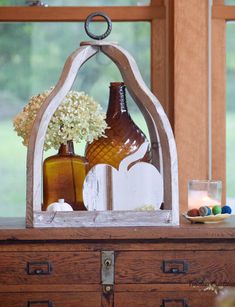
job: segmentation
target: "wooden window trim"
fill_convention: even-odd
[[[212,78],[212,177],[215,179],[219,179],[223,181],[222,200],[224,205],[226,202],[226,19],[218,18],[217,14],[218,12],[222,13],[221,8],[225,8],[224,0],[214,0],[212,8]]]
[[[105,7],[0,7],[0,22],[10,22],[8,21],[16,22],[46,22],[50,21],[53,22],[80,21],[84,21],[88,15],[92,12],[100,11],[101,10],[109,16],[112,20],[116,22],[125,21],[151,21],[157,18],[161,18],[161,19],[165,17],[165,9],[163,6],[159,6],[155,5],[153,10],[153,6],[147,6],[133,7],[129,6],[111,7],[103,6]]]
[[[213,171],[215,176],[224,178],[223,181],[224,185],[223,190],[223,200],[225,204],[226,198],[226,124],[226,55],[226,23],[230,21],[235,21],[235,6],[225,5],[223,0],[214,0],[212,10],[212,87],[213,115],[212,129],[214,134],[213,137],[214,144],[213,149],[212,163],[214,166]]]
[[[150,22],[151,26],[151,87],[153,92],[161,102],[173,125],[173,95],[169,94],[174,92],[170,89],[173,85],[173,81],[170,75],[172,72],[173,61],[171,55],[173,48],[172,44],[173,30],[171,31],[171,35],[168,35],[170,29],[173,25],[172,21],[173,16],[169,13],[171,8],[170,2],[174,3],[170,0],[151,0],[150,6],[113,6],[65,7],[27,7],[23,6],[15,7],[11,6],[7,7],[0,7],[0,22],[83,22],[90,13],[96,11],[101,11],[105,13],[115,22],[138,22],[143,21]],[[171,45],[171,53],[168,50]],[[100,21],[98,17],[96,21]]]
[[[137,7],[133,6],[120,6],[110,7],[106,6],[98,7],[0,7],[0,22],[80,22],[84,21],[88,15],[92,12],[101,10],[105,13],[115,22],[125,22],[130,21],[134,22],[143,21],[151,22],[151,41],[153,48],[151,48],[151,79],[152,89],[156,95],[157,93],[160,100],[164,99],[163,104],[165,103],[165,98],[167,95],[165,92],[167,87],[165,84],[166,74],[162,67],[165,63],[164,59],[166,50],[166,42],[165,38],[166,32],[165,20],[166,14],[166,9],[163,0],[152,0],[150,6],[141,6]],[[162,53],[161,57],[162,65],[159,65],[159,54],[157,54],[159,47]],[[160,66],[160,72],[155,68]],[[157,84],[156,79],[161,82]]]
[[[225,21],[225,22],[230,21],[234,21],[235,19],[235,6],[227,5],[218,4],[214,4],[212,10],[212,15],[213,19],[221,19]]]
[[[151,84],[152,92],[157,96],[164,108],[169,118],[174,129],[174,55],[174,0],[151,0],[151,6],[132,7],[128,6],[102,7],[19,7],[0,7],[0,22],[81,22],[85,20],[88,15],[92,12],[101,10],[108,15],[115,22],[125,22],[129,21],[134,22],[145,21],[151,23]]]
[[[207,29],[208,15],[208,1],[188,0],[151,0],[151,7],[102,7],[102,10],[108,14],[113,21],[147,21],[151,23],[151,70],[152,90],[160,100],[170,119],[176,136],[179,160],[179,173],[181,210],[185,211],[187,207],[187,183],[189,179],[208,179],[208,111],[207,107],[208,99],[207,95],[208,65],[207,51],[208,45]],[[212,177],[223,181],[224,185],[223,192],[223,203],[225,199],[225,117],[221,122],[221,111],[225,113],[225,109],[221,110],[221,100],[225,99],[225,63],[224,59],[225,45],[225,22],[235,19],[235,7],[223,5],[223,0],[214,0],[212,10],[212,98],[213,104],[212,109]],[[0,12],[0,21],[83,21],[91,11],[98,11],[101,7],[82,7],[77,8],[71,7],[32,8],[24,7],[7,8],[1,7]],[[220,127],[218,130],[218,122]]]
[[[214,118],[213,127],[215,143],[221,145],[215,150],[213,160],[214,158],[214,164],[218,166],[214,168],[214,172],[219,175],[223,175],[224,179],[224,183],[226,183],[226,102],[226,34],[226,23],[231,21],[235,21],[235,6],[225,5],[223,0],[214,0],[212,11],[212,36],[213,40],[212,41],[213,45],[212,46],[212,79],[213,83],[212,84],[213,88],[212,88],[214,111]],[[226,190],[224,187],[224,193],[223,198],[225,203],[226,197]],[[224,115],[222,120],[221,114]],[[224,101],[224,104],[220,103]]]

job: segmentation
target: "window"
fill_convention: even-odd
[[[0,1],[0,42],[0,61],[2,69],[0,75],[0,136],[4,144],[0,151],[0,168],[4,178],[0,187],[1,216],[25,216],[25,169],[26,149],[21,143],[20,139],[12,129],[12,119],[28,100],[30,96],[46,89],[56,84],[67,56],[79,46],[79,42],[87,39],[84,33],[82,22],[93,9],[89,7],[76,7],[72,9],[64,7],[51,7],[55,5],[85,5],[80,1],[61,1],[48,1],[50,8],[38,7],[23,7],[25,1]],[[163,99],[167,111],[169,98],[167,94],[166,78],[167,74],[166,68],[165,23],[165,8],[161,6],[161,1],[153,1],[154,7],[136,7],[136,1],[128,1],[129,7],[124,9],[119,7],[103,7],[113,20],[113,31],[109,38],[112,41],[117,41],[134,56],[145,80]],[[75,90],[83,90],[91,95],[105,107],[108,93],[107,89],[110,81],[120,80],[120,75],[116,67],[104,56],[98,55],[83,67],[74,86]],[[146,126],[142,117],[136,111],[136,107],[129,97],[130,104],[129,108],[132,112],[133,117],[146,133]],[[104,23],[95,23],[94,31],[103,31]],[[106,1],[93,1],[92,5],[102,4]],[[99,75],[99,84],[93,77]],[[120,11],[125,12],[120,18]],[[157,32],[161,36],[156,39]],[[16,3],[23,6],[15,7]],[[13,7],[3,7],[11,4]],[[157,49],[151,48],[150,43]],[[140,5],[147,5],[142,1]],[[83,150],[79,146],[78,150]],[[121,4],[117,1],[117,5]]]
[[[234,190],[235,182],[235,158],[234,160],[235,154],[235,105],[234,101],[235,93],[235,22],[228,22],[226,25],[226,167],[227,197],[227,202],[235,205],[235,188]]]
[[[224,153],[226,147],[226,154],[221,155],[218,164],[224,169],[224,173],[226,173],[226,197],[228,203],[234,205],[235,203],[235,197],[234,188],[235,182],[234,171],[235,167],[234,162],[235,145],[234,124],[235,119],[234,115],[235,113],[234,96],[235,92],[234,81],[235,45],[234,37],[235,31],[234,23],[235,19],[235,4],[234,0],[228,0],[222,1],[218,0],[214,0],[213,4],[214,46],[213,44],[214,54],[214,61],[213,63],[214,73],[213,77],[215,82],[214,91],[215,100],[217,101],[216,106],[218,114],[221,113],[220,122],[215,123],[215,126],[221,137],[226,135],[225,140],[221,145],[224,147]],[[225,77],[225,70],[226,72],[226,80]]]

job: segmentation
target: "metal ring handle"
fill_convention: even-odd
[[[112,29],[112,22],[111,20],[105,13],[101,12],[96,12],[91,14],[86,18],[84,26],[85,28],[85,30],[88,36],[92,38],[97,40],[101,40],[107,37],[110,33]],[[100,35],[96,35],[90,32],[89,27],[89,25],[93,18],[97,16],[99,16],[104,18],[107,23],[107,28],[106,32]]]

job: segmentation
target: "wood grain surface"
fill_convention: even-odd
[[[54,293],[61,292],[74,292],[78,293],[87,292],[102,292],[102,285],[98,284],[73,284],[71,287],[71,284],[50,284],[49,288],[47,284],[30,284],[4,285],[0,284],[0,298],[2,293],[10,293],[8,292],[15,293],[41,293],[45,292],[50,293],[56,292]]]
[[[198,244],[198,240],[186,240],[190,242],[186,242],[183,240],[158,240],[160,239],[152,240],[132,240],[120,240],[118,241],[112,240],[92,240],[92,245],[89,240],[69,240],[67,241],[63,240],[35,241],[27,241],[5,242],[1,241],[1,251],[4,252],[65,252],[89,252],[107,250],[111,250],[116,251],[120,250],[125,251],[163,251],[192,251],[190,250],[199,251],[201,250],[206,251],[235,251],[235,245],[233,244],[235,240],[210,240],[210,244],[205,240],[200,239],[200,244]]]
[[[212,240],[210,243],[216,242],[223,245],[226,241],[235,242],[235,217],[231,215],[231,218],[223,222],[216,224],[192,224],[183,218],[182,218],[180,226],[170,227],[115,227],[87,228],[82,227],[78,228],[49,228],[27,229],[25,228],[24,219],[17,218],[15,219],[6,218],[0,219],[0,241],[14,242],[21,241],[31,241],[44,240],[48,241],[55,240],[66,240],[77,241],[79,242],[83,240],[112,240],[120,243],[120,240],[129,241],[138,240],[142,240],[162,243],[166,240],[173,240],[173,242],[179,240],[182,242],[188,243],[192,240],[202,243],[204,242],[201,240]],[[15,224],[14,227],[11,225]]]
[[[235,19],[235,6],[233,5],[222,5],[223,2],[216,2],[215,0],[215,2],[212,9],[212,15],[213,19],[220,19],[224,21],[234,21]]]
[[[100,253],[96,252],[26,252],[22,253],[22,252],[9,253],[5,252],[6,253],[0,253],[0,284],[4,285],[5,284],[11,285],[22,284],[20,285],[26,284],[33,285],[38,284],[42,285],[49,284],[99,284],[100,280]],[[42,269],[46,272],[46,266],[47,262],[51,266],[51,270],[50,274],[41,275],[39,274],[34,274],[34,270],[38,269]],[[30,275],[28,272],[28,265],[30,265]]]
[[[200,292],[194,291],[196,292],[176,292],[165,292],[147,293],[143,292],[135,293],[137,292],[131,293],[133,292],[123,293],[115,293],[115,307],[121,307],[125,306],[132,307],[150,307],[163,306],[176,307],[180,307],[184,306],[182,301],[184,299],[187,306],[194,307],[203,307],[214,306],[215,298],[215,294],[211,293],[203,293],[203,296]],[[166,303],[163,305],[163,299],[170,299],[174,301]]]
[[[225,20],[219,19],[212,19],[212,175],[213,179],[217,180],[221,180],[223,184],[222,193],[222,203],[226,203],[226,25]],[[225,0],[213,0],[214,5],[219,3],[222,4]]]
[[[148,293],[142,292],[127,292],[129,293],[121,292],[115,293],[114,300],[114,305],[105,305],[101,304],[101,294],[96,292],[84,293],[75,293],[71,292],[63,293],[8,293],[1,294],[0,301],[1,306],[16,307],[25,307],[28,302],[42,301],[46,302],[35,306],[49,306],[45,305],[48,300],[52,302],[53,306],[64,307],[100,307],[109,306],[122,307],[126,306],[133,307],[152,307],[161,306],[163,299],[170,299],[176,300],[166,306],[182,307],[182,302],[176,301],[184,298],[190,307],[196,307],[200,306],[204,307],[213,306],[215,299],[215,294],[210,292],[200,292],[197,290],[185,292],[166,291]]]
[[[97,7],[92,6],[88,7],[73,7],[69,6],[57,7],[20,7],[0,7],[0,21],[8,22],[11,21],[25,21],[30,22],[45,21],[43,22],[52,21],[56,22],[63,21],[63,22],[70,21],[79,21],[83,22],[91,12],[96,12],[101,10],[101,7]],[[153,8],[149,6],[123,6],[120,7],[116,6],[104,6],[101,11],[105,13],[114,21],[150,21],[155,18],[164,18],[165,14],[164,6],[159,6],[158,9],[153,10]]]
[[[101,307],[101,293],[91,292],[89,294],[85,293],[73,293],[69,292],[63,293],[48,293],[43,293],[1,293],[0,298],[0,306],[11,307],[47,307],[51,306],[62,307]],[[49,300],[53,304],[51,305],[47,304]]]
[[[139,211],[85,211],[63,212],[34,212],[34,227],[55,227],[59,228],[70,227],[123,227],[147,226],[165,226],[173,224],[172,219],[172,212],[169,210],[165,210],[147,211],[143,212]]]
[[[151,89],[154,94],[161,102],[167,114],[168,108],[166,97],[167,93],[166,92],[166,19],[156,19],[151,22],[151,81]]]
[[[174,88],[175,94],[174,116],[175,122],[174,130],[175,134],[179,160],[179,182],[181,211],[187,211],[187,188],[188,180],[195,179],[208,179],[208,48],[208,2],[195,0],[182,0],[178,1],[174,1],[175,5],[174,9],[175,21],[174,33],[175,41],[175,68],[174,72],[175,80],[175,84]]]
[[[136,284],[165,283],[171,284],[172,283],[179,284],[181,283],[193,285],[205,285],[209,283],[215,283],[222,286],[230,285],[235,283],[235,252],[231,252],[217,251],[216,253],[211,251],[195,251],[173,251],[145,252],[128,252],[118,252],[115,257],[115,284],[121,284],[132,283]],[[186,267],[186,273],[177,274],[173,273],[164,273],[163,269],[164,261],[169,261],[166,265],[166,270],[175,269],[183,270],[183,261]]]
[[[41,301],[41,307],[48,303],[48,299],[55,306],[83,307],[91,306],[114,307],[132,306],[153,307],[160,306],[166,298],[172,302],[165,301],[165,306],[182,306],[184,301],[191,307],[206,306],[213,306],[215,295],[212,291],[203,291],[209,282],[215,282],[220,285],[228,286],[235,286],[235,216],[225,223],[208,225],[196,224],[190,225],[185,219],[179,227],[144,227],[84,228],[44,228],[26,229],[22,227],[22,222],[18,219],[18,230],[16,220],[9,221],[9,229],[0,229],[0,306],[15,307],[25,307],[29,301]],[[114,271],[115,275],[114,291],[109,294],[105,292],[101,283],[100,269],[101,265],[100,254],[103,250],[114,251],[115,255]],[[29,261],[32,265],[32,270],[38,267],[38,262],[50,262],[52,269],[50,275],[28,275],[25,269]],[[184,274],[164,273],[162,268],[163,261],[172,261],[167,263],[167,268],[182,268],[182,264],[176,261],[187,261],[188,269]],[[45,263],[41,266],[45,270]],[[13,224],[16,229],[11,229]]]

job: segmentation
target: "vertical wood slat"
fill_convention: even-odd
[[[225,95],[226,83],[226,41],[225,43],[226,24],[225,20],[219,19],[213,19],[212,22],[212,178],[216,180],[222,180],[223,184],[222,195],[222,202],[225,203],[226,199],[226,99]],[[225,2],[222,0],[214,0],[213,4],[222,4]]]
[[[162,19],[153,19],[151,22],[151,81],[151,90],[154,95],[158,98],[166,113],[168,116],[168,107],[166,97],[166,18]],[[157,160],[155,165],[159,165],[161,170],[161,153],[159,152],[158,162]],[[157,9],[155,1],[151,0],[151,5],[153,5],[153,10]],[[154,144],[151,142],[152,148],[156,147],[158,150],[158,144]],[[164,194],[166,193],[164,190]]]
[[[158,98],[167,114],[168,108],[166,98],[166,23],[165,19],[154,19],[151,23],[151,87],[153,94]]]
[[[165,98],[166,88],[165,84],[166,80],[165,75],[165,19],[159,20],[160,19],[155,19],[151,21],[151,90],[154,95],[158,98],[164,109],[166,113],[167,111],[165,105]],[[159,169],[161,169],[160,164],[161,166],[160,151],[155,159],[155,165],[159,165]],[[159,150],[158,141],[155,145],[152,141],[151,143],[152,149]],[[152,8],[155,9],[157,8]]]
[[[167,107],[168,107],[167,111],[168,117],[173,128],[174,130],[174,0],[165,0],[166,12],[166,48],[167,52],[166,57],[166,90]]]
[[[107,187],[106,192],[107,190],[107,196],[106,196],[108,201],[107,202],[108,206],[107,210],[113,210],[113,179],[112,170],[111,168],[106,166],[106,181]]]
[[[174,4],[172,0],[164,0],[165,10],[165,19],[155,19],[151,21],[151,85],[152,91],[161,103],[169,119],[173,128],[174,118],[174,102],[173,104],[174,96],[174,27]]]
[[[175,70],[174,74],[175,78],[175,88],[174,92],[175,96],[175,121],[174,128],[178,152],[179,164],[179,182],[181,211],[187,211],[187,184],[190,179],[208,179],[208,81],[208,58],[207,54],[208,42],[208,0],[201,1],[195,0],[178,0],[174,2],[175,30],[174,29],[175,44]]]
[[[173,1],[166,0],[162,3],[165,7],[165,19],[155,19],[151,21],[151,85],[152,91],[159,100],[165,111],[167,115],[172,127],[174,122],[174,110],[173,97],[174,99],[173,86],[174,82],[173,82],[174,50],[173,40],[174,34],[173,25]],[[151,4],[154,5],[154,1],[151,1]],[[163,209],[168,209],[165,205]],[[168,193],[165,189],[164,194]]]

